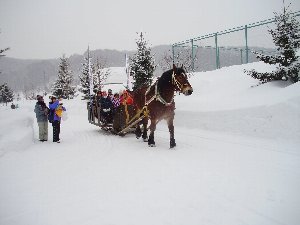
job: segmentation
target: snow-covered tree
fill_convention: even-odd
[[[3,54],[3,53],[8,50],[10,49],[8,48],[3,48],[5,49],[0,49],[0,57],[6,56]],[[0,73],[1,75],[1,70]]]
[[[6,49],[0,49],[0,57],[1,57],[6,55],[3,55],[4,52],[10,49],[8,48],[4,48]]]
[[[92,75],[93,77],[93,91],[96,92],[102,89],[103,87],[103,83],[107,78],[110,73],[110,69],[105,68],[105,63],[102,63],[97,57],[97,59],[95,63],[96,64],[90,63]],[[84,94],[84,98],[88,100],[90,93],[90,83],[89,72],[88,63],[88,59],[87,56],[84,60],[86,61],[82,64],[82,72],[79,76],[80,84],[80,91]]]
[[[275,71],[270,72],[260,73],[254,70],[246,71],[249,76],[250,74],[253,78],[258,79],[264,83],[274,80],[291,80],[292,82],[296,82],[300,80],[300,74],[299,76],[300,66],[300,62],[297,55],[296,56],[297,51],[300,47],[300,25],[293,14],[284,7],[283,14],[279,14],[275,13],[275,20],[276,28],[269,30],[270,34],[272,35],[273,41],[277,48],[278,54],[274,55],[266,55],[255,52],[258,59],[266,63],[271,64],[276,64],[277,66]]]
[[[137,46],[137,53],[133,55],[134,56],[130,58],[131,63],[130,64],[130,70],[133,77],[133,90],[134,90],[143,85],[145,85],[150,86],[152,82],[154,70],[155,70],[155,64],[154,57],[151,53],[151,49],[147,45],[149,44],[145,40],[142,32],[141,32],[136,42]]]
[[[10,49],[7,47],[8,48],[0,49],[0,57],[4,56],[6,55],[3,55],[4,52]],[[0,33],[1,33],[1,32],[0,31]]]
[[[12,102],[14,98],[14,94],[12,89],[6,84],[8,83],[3,83],[5,84],[0,85],[0,100],[2,103],[6,103],[7,104],[8,102]]]
[[[82,67],[81,74],[79,76],[80,86],[79,90],[84,94],[84,98],[87,99],[89,99],[89,93],[90,85],[89,76],[89,72],[88,57],[85,57],[84,60],[84,64],[83,62]]]
[[[54,83],[52,87],[52,92],[55,96],[64,98],[68,99],[73,97],[75,93],[75,88],[76,87],[72,86],[73,78],[72,72],[69,68],[69,65],[68,58],[64,57],[66,56],[64,54],[62,58],[60,58],[61,61],[59,65],[58,77],[56,81]]]
[[[103,62],[97,58],[97,59],[93,67],[93,69],[95,76],[95,81],[96,79],[94,86],[95,84],[96,90],[100,90],[102,89],[104,85],[103,84],[107,78],[110,74],[111,72],[109,68],[106,68],[106,64],[107,63]]]

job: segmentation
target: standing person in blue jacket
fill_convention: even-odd
[[[60,130],[60,125],[61,121],[62,111],[66,111],[65,107],[62,106],[62,103],[58,102],[60,101],[56,99],[57,98],[53,96],[51,97],[51,101],[49,104],[50,112],[51,110],[53,114],[53,118],[49,118],[50,122],[52,121],[53,131],[53,142],[60,143],[60,136],[59,138]]]

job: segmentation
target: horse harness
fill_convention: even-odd
[[[129,128],[135,125],[139,122],[144,118],[148,116],[149,114],[148,106],[152,101],[156,100],[160,102],[166,106],[171,106],[174,101],[174,94],[170,102],[167,102],[160,94],[158,90],[158,79],[155,83],[155,93],[147,102],[147,93],[148,95],[152,86],[153,88],[153,85],[150,86],[145,93],[145,104],[142,109],[138,110],[138,111],[134,117],[129,120],[129,116],[127,108],[127,106],[125,110],[126,112],[126,125],[128,126],[118,133],[121,133],[125,131]],[[177,80],[175,76],[175,72],[173,70],[172,77],[172,84],[178,89],[175,91],[181,91],[183,86],[187,85],[186,84],[182,84]]]
[[[147,102],[147,94],[149,93],[152,86],[150,86],[147,90],[145,94],[145,106],[149,105],[153,100],[156,100],[160,102],[166,106],[171,106],[173,102],[174,98],[174,95],[172,98],[170,102],[168,102],[164,99],[163,98],[160,94],[158,90],[158,79],[155,83],[155,93]],[[182,84],[176,79],[175,74],[175,73],[173,70],[172,77],[172,83],[178,90],[176,91],[181,91],[183,86],[186,84]]]

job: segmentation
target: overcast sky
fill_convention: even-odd
[[[281,12],[283,0],[151,0],[147,1],[139,0],[40,0],[0,0],[0,49],[7,47],[12,48],[5,54],[10,57],[32,59],[58,58],[65,53],[68,57],[72,54],[82,54],[89,44],[91,49],[105,49],[132,50],[136,49],[136,32],[142,31],[146,33],[146,38],[152,46],[163,44],[170,44],[221,30],[251,23],[273,17],[273,12]],[[292,11],[300,11],[300,0],[284,0],[292,3]],[[264,36],[263,33],[257,36]]]

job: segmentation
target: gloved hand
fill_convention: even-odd
[[[103,109],[103,112],[109,112],[110,110],[110,108],[106,109]]]

